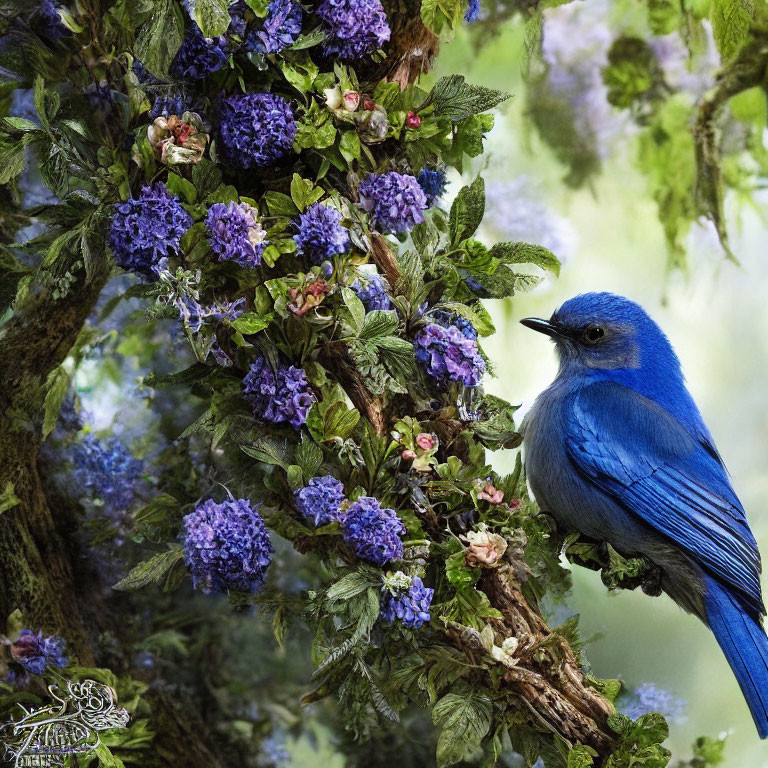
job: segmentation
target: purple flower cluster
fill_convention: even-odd
[[[186,35],[179,50],[173,60],[169,69],[170,73],[176,78],[198,80],[221,69],[228,61],[227,55],[220,45],[220,41],[205,38],[197,25],[193,22],[188,28]]]
[[[345,500],[343,484],[330,475],[312,478],[306,487],[301,488],[294,492],[294,497],[297,508],[301,514],[308,518],[312,517],[316,526],[325,525],[333,521],[338,521],[341,517],[340,508]]]
[[[242,315],[246,301],[244,297],[231,301],[217,301],[207,306],[200,304],[194,297],[180,297],[173,302],[179,311],[179,320],[187,325],[192,332],[199,333],[204,325],[217,326],[225,322],[232,323]]]
[[[458,381],[469,387],[478,385],[486,369],[485,363],[479,353],[476,341],[468,338],[455,326],[444,327],[436,323],[430,323],[416,335],[414,342],[416,360],[425,366],[427,373],[439,382]]]
[[[345,251],[349,242],[348,230],[341,225],[341,213],[330,206],[322,203],[315,203],[300,215],[299,226],[299,232],[294,237],[299,253],[307,255],[314,264],[319,264]]]
[[[405,534],[405,527],[393,509],[383,508],[376,498],[363,496],[349,505],[341,521],[344,541],[354,550],[356,556],[380,566],[403,557],[403,545],[400,537]]]
[[[294,0],[270,0],[267,16],[261,30],[255,30],[249,33],[245,44],[246,50],[253,50],[263,54],[271,54],[278,53],[287,47],[293,44],[301,32],[303,13],[301,6]]]
[[[390,39],[391,31],[382,5],[380,0],[324,0],[317,10],[317,15],[323,20],[327,37],[323,45],[325,54],[347,60],[356,60],[374,52]]]
[[[27,672],[38,675],[42,675],[48,666],[64,667],[68,664],[64,652],[66,642],[61,638],[56,636],[44,637],[41,630],[36,634],[28,629],[22,629],[19,637],[10,647],[10,657]]]
[[[428,207],[434,205],[445,192],[446,184],[446,176],[444,171],[431,169],[424,167],[418,175],[417,180],[425,195],[426,199],[426,203]]]
[[[63,24],[56,4],[54,0],[41,0],[37,13],[44,26],[47,37],[54,39],[59,39],[71,36],[71,31]]]
[[[634,720],[645,714],[652,712],[660,713],[670,722],[679,724],[685,721],[686,702],[682,699],[676,697],[671,693],[659,688],[651,683],[644,683],[637,687],[631,694],[623,696],[620,701],[619,711]]]
[[[361,204],[371,217],[373,227],[384,233],[402,233],[408,231],[415,225],[424,221],[423,211],[427,206],[427,200],[424,192],[414,176],[392,172],[381,174],[367,174],[358,187]]]
[[[184,545],[185,563],[192,577],[194,588],[207,593],[215,592],[222,593],[230,589],[255,592],[264,584],[273,550],[264,522],[258,511],[259,505],[253,507],[248,499],[230,499],[219,504],[209,498],[197,506],[194,511],[184,517],[185,539]]]
[[[185,110],[180,95],[173,93],[169,93],[164,95],[158,95],[154,97],[153,105],[148,114],[149,119],[153,121],[159,116],[169,117],[173,115],[181,116]]]
[[[138,197],[115,204],[109,242],[117,264],[123,268],[151,276],[153,267],[170,252],[178,253],[182,236],[193,223],[191,216],[184,210],[176,196],[169,193],[161,181],[153,185],[145,185]]]
[[[286,367],[281,365],[274,371],[263,355],[259,355],[255,362],[251,364],[249,372],[243,379],[245,393],[252,404],[255,418],[274,423],[287,422],[297,429],[305,423],[309,411],[315,400],[303,370],[294,366]]]
[[[375,310],[387,310],[391,308],[391,303],[386,284],[380,275],[376,274],[369,278],[358,279],[351,287],[361,301],[368,312]]]
[[[465,14],[464,19],[466,22],[471,23],[477,21],[480,15],[481,7],[480,0],[469,0],[467,10]]]
[[[478,337],[478,334],[471,322],[460,315],[444,310],[437,310],[429,313],[429,319],[434,322],[446,328],[453,326],[459,330],[465,338],[476,341]]]
[[[407,592],[387,595],[383,601],[380,615],[383,620],[391,624],[397,619],[408,628],[417,629],[430,620],[430,615],[429,611],[435,589],[425,587],[419,576],[413,578]]]
[[[83,489],[89,494],[102,499],[112,512],[127,509],[134,501],[138,484],[144,471],[144,463],[132,455],[120,440],[114,437],[103,441],[90,434],[73,447],[73,461],[75,469],[75,479],[79,489]]]
[[[220,101],[220,127],[221,153],[228,163],[235,167],[247,169],[255,167],[261,168],[269,166],[284,158],[291,149],[297,128],[289,102],[280,96],[269,93],[251,93],[230,96]]]
[[[217,254],[219,261],[232,260],[246,268],[252,268],[261,264],[263,251],[267,243],[265,233],[258,220],[256,209],[245,203],[230,202],[229,204],[217,203],[209,208],[206,219],[206,224],[212,249]]]

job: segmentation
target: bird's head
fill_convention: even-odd
[[[666,337],[659,327],[639,305],[623,297],[609,293],[587,293],[575,297],[564,303],[549,319],[526,318],[521,321],[523,325],[550,336],[556,343],[562,368],[572,369],[577,368],[609,370],[621,370],[655,369],[661,373],[679,373],[679,363]]]

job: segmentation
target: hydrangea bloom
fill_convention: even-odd
[[[267,16],[261,29],[252,31],[246,41],[246,49],[268,54],[278,53],[295,42],[296,38],[300,35],[303,18],[303,12],[301,6],[294,0],[270,0]]]
[[[185,563],[192,577],[194,588],[207,593],[231,590],[256,591],[263,585],[271,559],[273,549],[263,520],[255,507],[246,499],[230,499],[219,504],[209,498],[197,506],[194,511],[184,517],[185,539],[184,547]]]
[[[452,326],[458,329],[465,338],[477,341],[478,334],[471,322],[460,315],[443,310],[437,310],[429,313],[429,320],[447,328]]]
[[[297,508],[302,515],[313,518],[316,526],[325,525],[340,518],[340,507],[345,500],[343,484],[330,475],[312,478],[307,486],[294,492],[294,497]]]
[[[189,79],[198,80],[221,69],[227,62],[227,55],[217,40],[206,39],[195,23],[189,25],[188,30],[180,48],[173,60],[169,70],[173,76],[182,79]]]
[[[377,498],[364,496],[349,505],[342,519],[343,539],[351,547],[357,556],[377,565],[382,566],[391,561],[403,558],[403,545],[400,537],[405,534],[405,527],[393,509],[383,508]]]
[[[397,591],[386,596],[383,601],[380,615],[383,620],[391,624],[397,619],[405,626],[415,630],[430,620],[429,610],[435,590],[424,586],[421,578],[417,576],[413,578],[406,592]]]
[[[349,237],[348,230],[341,225],[341,213],[331,206],[321,203],[315,203],[300,215],[299,232],[294,237],[299,253],[307,255],[314,264],[320,264],[338,254],[344,253],[349,243]]]
[[[144,463],[133,456],[119,439],[113,437],[105,441],[101,441],[90,433],[79,443],[74,446],[73,455],[76,481],[80,489],[84,489],[87,493],[102,499],[111,511],[127,509],[134,501],[136,494],[136,488],[144,471]]]
[[[429,323],[415,338],[415,357],[425,368],[428,374],[440,382],[458,381],[467,386],[476,386],[480,381],[486,369],[485,362],[479,354],[476,341],[468,338],[455,326],[444,327],[435,323]]]
[[[256,209],[245,203],[230,202],[229,204],[217,203],[209,208],[206,219],[211,247],[218,257],[219,261],[232,260],[244,267],[255,267],[261,264],[263,250],[267,244],[265,232],[258,220],[258,213]]]
[[[220,127],[221,153],[228,163],[239,168],[267,167],[281,160],[291,150],[297,127],[289,102],[280,96],[269,93],[250,93],[241,95],[233,95],[223,99],[220,104]]]
[[[317,10],[317,15],[324,21],[327,37],[323,45],[324,52],[328,55],[347,60],[356,60],[374,52],[390,39],[390,28],[380,0],[324,0]]]
[[[170,252],[178,253],[181,237],[193,223],[191,216],[184,210],[176,196],[169,193],[161,181],[153,185],[144,186],[139,196],[116,204],[110,235],[110,245],[119,266],[148,275],[152,275],[152,267]]]
[[[440,197],[444,194],[446,185],[446,179],[445,172],[441,170],[434,170],[424,167],[418,175],[417,180],[425,195],[426,199],[426,203],[428,207],[434,205]]]
[[[20,665],[28,672],[38,675],[42,675],[48,666],[65,667],[68,661],[64,656],[65,641],[61,638],[56,636],[44,637],[41,630],[36,634],[28,629],[22,629],[18,639],[10,647],[11,658]]]
[[[387,288],[381,276],[377,274],[369,278],[358,279],[352,286],[352,288],[365,307],[366,311],[381,310],[387,310],[391,307],[391,303]]]
[[[423,211],[427,206],[426,196],[416,178],[410,175],[389,172],[382,174],[368,174],[359,185],[359,193],[362,207],[369,213],[373,226],[383,233],[400,233],[408,231],[415,225],[424,221]]]
[[[288,422],[295,428],[299,428],[306,420],[309,410],[316,399],[308,384],[304,371],[294,366],[279,366],[277,370],[272,369],[264,356],[260,355],[250,366],[250,370],[243,380],[245,392],[252,404],[255,418],[275,423]]]

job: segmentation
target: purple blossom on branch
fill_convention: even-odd
[[[387,310],[391,308],[391,303],[386,284],[380,275],[376,274],[369,278],[365,276],[361,279],[356,280],[352,286],[353,290],[362,302],[367,312],[375,310]]]
[[[223,98],[220,103],[220,151],[225,160],[232,166],[245,169],[267,167],[283,159],[291,150],[297,127],[289,102],[281,96],[269,93],[249,93]]]
[[[457,314],[443,310],[436,310],[429,313],[429,319],[445,328],[454,327],[458,329],[465,338],[476,341],[479,335],[469,320]]]
[[[127,509],[133,502],[136,496],[137,486],[144,472],[144,463],[132,455],[120,440],[114,437],[104,441],[90,434],[73,447],[73,461],[75,468],[75,479],[79,489],[101,499],[111,512]]]
[[[324,28],[328,35],[322,47],[326,55],[346,60],[356,60],[374,52],[390,39],[391,31],[382,5],[380,0],[324,0],[315,13],[324,21]]]
[[[209,208],[206,219],[206,224],[212,249],[217,254],[219,261],[232,260],[246,268],[252,268],[261,264],[263,250],[267,244],[265,232],[258,220],[258,211],[248,204],[231,202],[229,204],[217,203]]]
[[[430,620],[430,615],[429,611],[435,589],[425,587],[420,577],[416,576],[412,579],[407,591],[403,592],[398,590],[384,597],[380,615],[383,620],[391,624],[397,619],[407,628],[417,629]]]
[[[416,360],[424,366],[428,374],[439,382],[458,381],[469,387],[479,384],[486,369],[485,362],[479,353],[476,341],[468,338],[455,326],[444,327],[436,323],[430,323],[418,333],[414,341]]]
[[[446,183],[446,176],[444,170],[434,170],[425,167],[419,173],[417,180],[425,195],[428,208],[435,204],[445,192]]]
[[[152,276],[152,268],[170,253],[179,253],[180,239],[193,223],[191,216],[184,210],[176,196],[168,192],[161,181],[151,186],[145,185],[136,199],[132,197],[125,201],[115,204],[109,243],[118,265],[125,269]]]
[[[278,53],[295,42],[301,32],[303,13],[301,6],[294,0],[270,0],[267,16],[261,30],[250,31],[245,44],[247,50],[253,50],[263,54],[271,54]]]
[[[344,253],[348,246],[349,240],[348,230],[341,225],[342,214],[331,206],[321,203],[315,203],[300,215],[299,226],[299,232],[293,238],[297,245],[298,253],[307,255],[314,264],[320,264],[336,255]]]
[[[373,227],[384,233],[402,233],[408,231],[415,225],[424,221],[423,211],[427,206],[427,200],[424,192],[414,176],[394,172],[381,174],[367,174],[359,185],[360,205],[368,212]]]
[[[407,530],[393,509],[383,508],[377,498],[364,496],[351,503],[344,514],[342,521],[343,536],[345,543],[352,547],[357,557],[381,566],[393,560],[401,559],[403,555],[402,537]]]
[[[68,661],[64,655],[65,642],[62,638],[55,636],[44,637],[41,630],[36,634],[28,629],[22,629],[18,638],[10,647],[11,658],[27,672],[38,675],[43,675],[48,666],[65,667]]]
[[[280,365],[274,371],[262,354],[251,364],[249,372],[243,380],[245,394],[252,404],[255,419],[276,423],[287,422],[297,429],[306,422],[308,413],[316,398],[310,388],[303,370],[294,366],[287,367]]]
[[[261,588],[264,582],[274,549],[271,544],[265,524],[258,511],[259,505],[254,506],[246,499],[230,499],[219,504],[209,498],[197,506],[194,511],[184,517],[185,540],[184,547],[185,563],[192,577],[194,588],[207,593],[223,593],[230,589],[254,592]]]
[[[330,475],[312,478],[306,486],[294,492],[294,497],[297,508],[301,514],[308,518],[313,518],[316,526],[321,526],[340,519],[341,515],[340,508],[345,500],[343,484]]]

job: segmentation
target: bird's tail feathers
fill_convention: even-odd
[[[756,726],[761,738],[768,738],[768,637],[760,624],[747,613],[734,595],[712,578],[706,577],[707,590],[705,605],[709,624],[737,679],[750,709]]]

